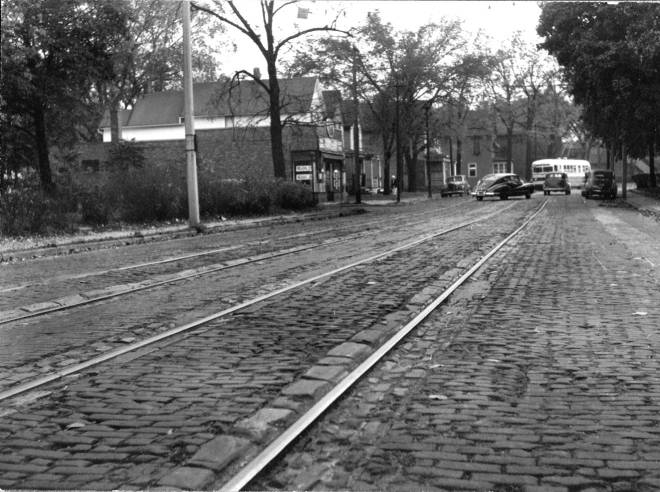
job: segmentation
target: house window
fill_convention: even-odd
[[[473,162],[472,163],[468,163],[468,176],[471,177],[476,177],[477,175],[477,163]]]
[[[474,136],[473,139],[473,151],[472,151],[475,156],[480,154],[480,143],[481,137],[479,136]]]
[[[179,116],[178,119],[179,124],[184,124],[185,122],[185,117],[183,116]]]
[[[493,173],[504,173],[508,172],[507,165],[506,161],[499,161],[497,162],[493,162]]]

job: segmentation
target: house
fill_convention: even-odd
[[[194,84],[193,88],[198,174],[219,179],[243,179],[249,177],[274,177],[270,141],[270,128],[268,95],[261,85],[252,79],[238,82],[224,81]],[[283,144],[287,178],[309,186],[319,201],[341,201],[347,199],[347,173],[345,162],[343,120],[340,94],[324,90],[316,77],[279,79],[281,118],[283,122]],[[122,111],[120,115],[121,140],[135,143],[140,146],[149,165],[183,168],[185,164],[184,91],[168,91],[147,94],[138,100],[132,109]],[[109,118],[105,117],[100,126],[103,143],[85,148],[81,156],[84,162],[107,161],[111,132]]]

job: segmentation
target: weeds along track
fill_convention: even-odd
[[[323,221],[330,218],[350,216],[365,212],[361,206],[350,206],[336,211],[323,211],[234,221],[230,220],[212,224],[199,230],[184,225],[164,226],[159,229],[147,229],[131,231],[121,231],[101,233],[91,233],[87,236],[59,239],[55,238],[48,244],[32,247],[19,247],[6,249],[0,252],[0,264],[33,260],[39,258],[77,254],[98,250],[115,249],[119,247],[136,246],[147,244],[153,245],[165,241],[185,241],[200,234],[210,234],[227,233],[252,229],[303,222]]]
[[[195,474],[189,488],[239,490],[374,363],[469,277],[542,210],[546,202],[519,201],[498,209],[495,214],[445,230],[438,229],[357,260],[343,262],[300,280],[295,271],[285,271],[287,285],[257,297],[251,286],[229,306],[203,317],[90,360],[17,383],[0,394],[0,405],[5,439],[1,446],[4,453],[18,452],[28,439],[39,443],[40,465],[31,473],[58,475],[62,488],[80,488],[103,483],[102,488],[173,486],[172,478],[193,470]],[[29,488],[36,485],[25,468],[13,475],[12,487]],[[62,461],[95,463],[77,472],[62,465]],[[336,372],[334,378],[317,378],[319,363]],[[68,315],[59,322],[70,323]]]
[[[374,215],[380,216],[382,209],[391,209],[391,206],[367,206],[351,204],[344,207],[316,212],[231,221],[232,220],[212,224],[199,230],[182,225],[151,229],[138,230],[131,232],[122,231],[92,234],[88,237],[53,239],[50,245],[0,250],[0,265],[34,261],[49,258],[90,253],[97,251],[122,249],[128,252],[146,245],[151,249],[158,252],[162,243],[185,245],[200,241],[200,237],[208,237],[211,242],[213,237],[220,235],[229,237],[237,233],[243,234],[251,232],[255,238],[263,237],[272,228],[281,228],[294,227],[304,224],[312,225],[329,221],[358,223],[362,221],[378,222]],[[448,214],[463,206],[463,201],[454,201],[442,205],[442,212]],[[351,227],[350,223],[341,227]]]
[[[368,219],[336,227],[329,227],[264,239],[250,240],[232,244],[226,240],[220,243],[207,241],[196,246],[188,238],[185,245],[162,249],[154,254],[149,247],[141,246],[142,251],[133,250],[135,257],[128,257],[124,254],[98,262],[99,255],[109,256],[107,252],[96,252],[90,259],[67,257],[56,261],[52,257],[33,265],[4,266],[4,280],[0,286],[0,325],[10,322],[74,308],[91,303],[205,275],[216,274],[241,265],[268,260],[285,255],[297,254],[304,250],[325,247],[336,243],[356,240],[390,231],[397,231],[405,227],[406,234],[415,234],[418,227],[427,223],[433,212],[425,211],[413,220],[404,224],[392,217]]]

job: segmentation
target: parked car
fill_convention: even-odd
[[[613,171],[607,170],[595,170],[587,175],[584,187],[581,193],[583,197],[590,198],[597,196],[608,198],[615,198],[617,195],[617,185]]]
[[[501,173],[499,174],[489,174],[480,179],[475,188],[473,194],[477,200],[483,200],[484,197],[498,197],[502,200],[505,200],[512,196],[525,196],[526,199],[529,199],[534,191],[534,184],[528,183],[521,179],[518,175],[510,173]]]
[[[465,175],[456,175],[448,178],[446,186],[441,191],[441,196],[465,195],[469,194],[471,188]]]
[[[571,191],[571,187],[566,173],[547,173],[544,180],[543,185],[543,189],[544,195],[549,195],[553,192],[561,192],[570,195]]]

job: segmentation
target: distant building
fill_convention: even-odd
[[[198,170],[200,174],[222,179],[243,179],[249,177],[273,177],[270,137],[269,103],[266,91],[256,81],[246,80],[233,85],[228,82],[198,83],[193,88]],[[346,128],[341,110],[341,97],[337,91],[324,91],[316,77],[280,79],[283,140],[287,178],[309,186],[320,201],[346,200],[348,191],[345,159]],[[147,94],[138,100],[133,108],[120,112],[121,141],[135,142],[143,150],[148,165],[185,168],[185,139],[183,90]],[[106,116],[100,126],[103,143],[83,146],[81,153],[83,167],[102,169],[110,147],[110,120]],[[353,152],[351,143],[346,151]],[[347,129],[352,132],[350,122]]]

